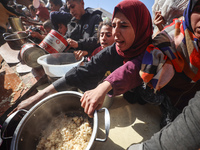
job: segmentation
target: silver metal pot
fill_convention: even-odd
[[[20,32],[18,33],[14,33],[12,34],[8,33],[4,33],[3,36],[5,41],[7,42],[11,49],[16,50],[20,50],[22,45],[28,42],[29,40],[28,38],[30,35],[24,32]]]
[[[84,113],[84,109],[81,106],[80,99],[82,95],[81,93],[72,91],[67,91],[63,92],[59,92],[51,95],[45,98],[41,101],[32,107],[25,115],[19,123],[16,129],[15,130],[13,137],[5,137],[4,134],[10,120],[18,113],[25,110],[18,110],[20,111],[14,113],[6,119],[6,120],[3,125],[2,130],[2,139],[12,138],[12,140],[10,150],[35,150],[38,143],[39,143],[42,131],[44,130],[52,119],[52,118],[57,116],[62,113],[64,113],[68,115],[76,115],[85,117],[89,117]],[[105,128],[106,132],[105,139],[101,139],[97,138],[96,137],[98,126],[98,114],[96,110],[93,118],[89,118],[89,120],[93,127],[93,131],[88,145],[86,149],[87,150],[93,149],[94,144],[94,140],[95,141],[105,142],[107,139],[110,127],[110,116],[108,111],[105,107],[100,110],[105,110]]]

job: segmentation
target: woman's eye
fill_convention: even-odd
[[[121,25],[122,29],[123,28],[129,27],[126,25]]]

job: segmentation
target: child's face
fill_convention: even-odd
[[[199,40],[200,38],[200,1],[198,1],[195,6],[192,12],[191,16],[190,20],[191,18],[191,25],[195,35]]]
[[[63,24],[58,24],[58,32],[64,36],[65,36],[65,35],[67,31],[67,27]]]
[[[132,45],[135,39],[135,33],[133,28],[129,20],[128,20],[124,14],[118,11],[118,13],[117,11],[112,22],[113,29],[112,31],[114,38],[115,43],[116,41],[116,46],[122,51],[124,51],[130,48]]]
[[[102,47],[103,48],[104,48],[113,44],[114,42],[114,38],[112,34],[112,27],[111,27],[108,25],[103,25],[100,31],[100,43]]]
[[[50,2],[51,6],[51,11],[59,11],[60,7],[59,5],[57,6],[52,2]]]

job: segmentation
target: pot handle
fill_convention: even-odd
[[[13,138],[11,137],[13,136],[8,137],[4,137],[4,134],[9,124],[13,119],[13,118],[19,114],[20,112],[24,112],[23,115],[29,111],[22,109],[19,110],[10,115],[5,121],[2,126],[1,133],[1,138],[4,140]]]
[[[98,112],[102,112],[104,109],[105,113],[105,118],[104,116],[105,120],[105,127],[106,135],[105,139],[96,138],[95,140],[97,141],[104,142],[107,140],[109,134],[110,126],[110,116],[109,112],[107,108],[104,107],[100,109],[99,108]]]
[[[3,33],[2,35],[5,39],[6,36],[12,34],[10,33]]]

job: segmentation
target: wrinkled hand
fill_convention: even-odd
[[[94,111],[100,109],[102,106],[106,95],[112,88],[111,84],[107,81],[104,81],[104,82],[98,85],[95,89],[91,90],[85,92],[80,101],[81,101],[81,107],[85,108],[84,109],[84,111],[87,115],[88,114],[89,117],[93,117],[93,115]]]
[[[163,25],[167,24],[166,23],[163,16],[162,16],[160,11],[156,11],[155,13],[155,17],[153,23],[154,21],[154,23],[158,28],[160,31],[163,29]]]
[[[77,48],[78,48],[78,42],[74,40],[73,40],[70,38],[68,38],[67,41],[70,46],[70,47]]]
[[[87,51],[77,50],[79,51],[74,51],[74,53],[76,60],[81,60],[82,58],[83,57],[87,55],[89,53]]]

